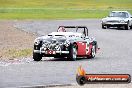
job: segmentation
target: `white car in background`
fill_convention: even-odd
[[[105,18],[103,18],[101,24],[102,22],[102,29],[105,29],[111,27],[118,27],[118,28],[122,27],[127,30],[131,29],[132,27],[132,18],[131,14],[127,11],[113,11],[111,12],[110,12],[109,16]]]

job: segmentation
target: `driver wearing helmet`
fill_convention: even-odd
[[[58,32],[66,32],[65,28],[63,27],[59,27],[57,31]]]

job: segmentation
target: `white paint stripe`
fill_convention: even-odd
[[[71,84],[56,84],[46,85],[42,85],[30,86],[20,86],[23,88],[47,88],[50,87],[48,88],[53,87],[62,87],[71,86],[75,86],[77,84],[73,83]]]

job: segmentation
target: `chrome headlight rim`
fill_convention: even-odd
[[[61,46],[60,45],[56,45],[55,48],[56,51],[61,51]]]
[[[67,39],[64,43],[64,44],[66,47],[70,46],[70,41],[68,40]]]
[[[39,45],[40,44],[40,40],[39,39],[35,39],[34,44],[35,45]]]

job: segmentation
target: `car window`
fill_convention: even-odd
[[[128,13],[124,12],[111,12],[109,16],[112,17],[122,17],[127,18],[128,17]]]
[[[79,27],[76,31],[79,33],[85,34],[84,33],[84,29],[79,29]]]

